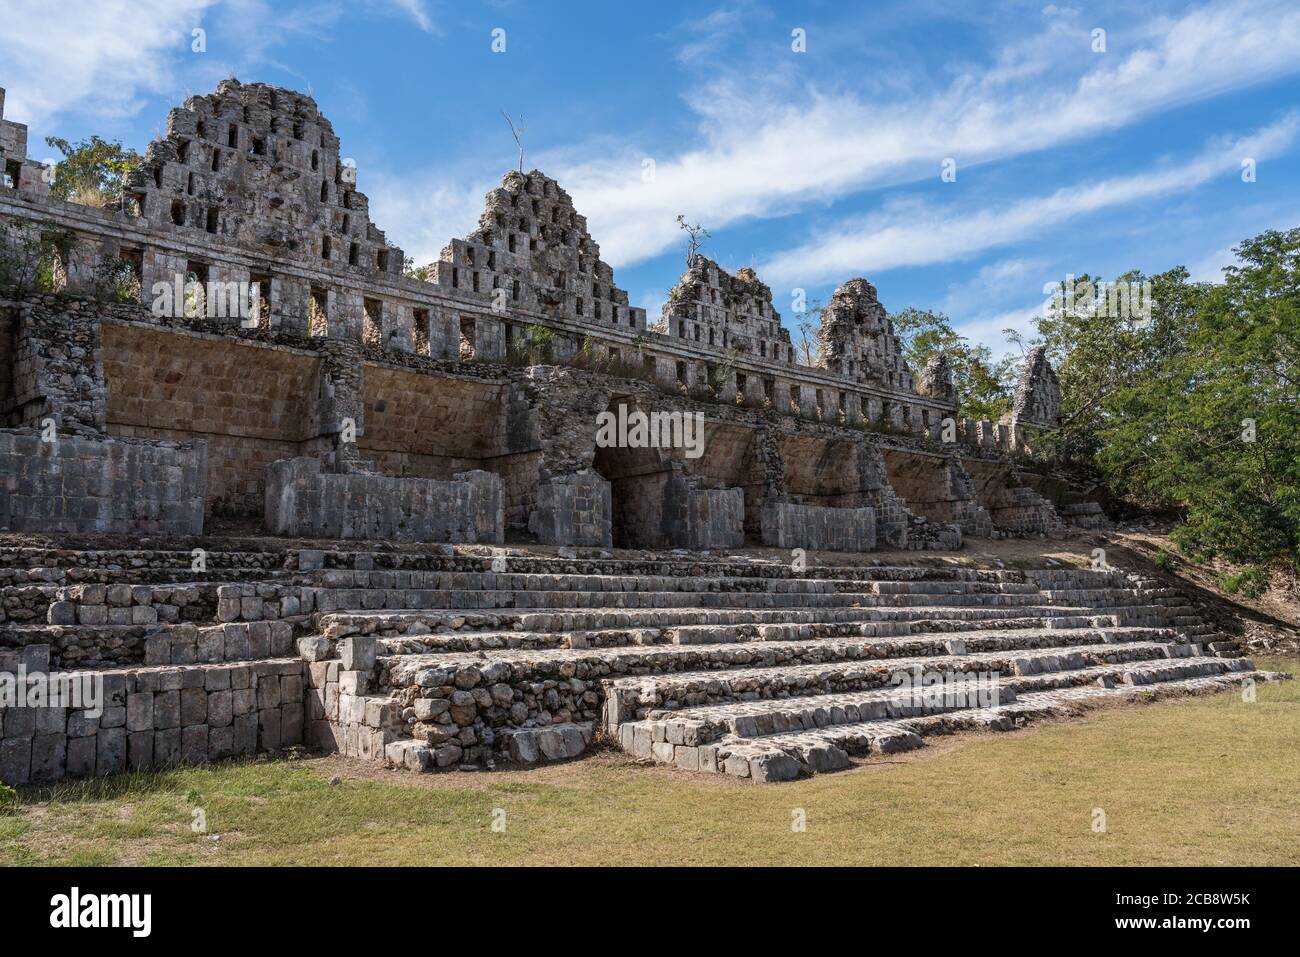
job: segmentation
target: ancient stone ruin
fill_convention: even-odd
[[[303,746],[424,770],[573,758],[598,738],[657,761],[766,781],[846,767],[849,755],[915,747],[927,736],[966,727],[1007,728],[1106,698],[1213,689],[1262,676],[1178,594],[1115,570],[1016,570],[846,558],[815,565],[805,553],[951,552],[969,538],[1060,534],[1105,523],[1102,507],[1032,449],[1059,422],[1059,386],[1043,353],[1030,354],[1008,423],[960,421],[950,372],[939,358],[915,380],[871,283],[846,280],[822,314],[820,365],[801,365],[763,281],[696,256],[653,326],[629,302],[567,193],[539,171],[506,173],[472,235],[451,241],[419,279],[375,223],[330,124],[309,95],[230,79],[168,114],[167,130],[126,178],[120,205],[100,208],[52,200],[19,124],[0,119],[0,581],[0,678],[21,672],[92,678],[103,686],[102,707],[0,705],[0,781],[23,784]],[[1002,675],[990,699],[918,696],[897,685],[898,674]],[[651,423],[642,441],[599,442],[597,424],[604,414]]]

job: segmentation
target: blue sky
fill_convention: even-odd
[[[1264,229],[1300,225],[1300,4],[1272,0],[1134,4],[952,3],[608,3],[546,2],[155,0],[82,2],[9,0],[0,39],[0,84],[8,89],[7,117],[31,125],[34,157],[48,158],[42,137],[99,134],[141,149],[162,129],[168,107],[230,75],[311,91],[355,161],[376,222],[421,263],[475,226],[485,194],[517,160],[501,110],[525,117],[526,164],[556,177],[572,194],[621,287],[653,317],[680,271],[684,251],[676,214],[711,229],[704,252],[730,269],[751,264],[771,286],[787,327],[794,327],[793,291],[823,302],[841,281],[863,274],[892,311],[911,305],[944,310],[965,334],[1004,353],[1004,327],[1026,328],[1047,283],[1084,271],[1108,277],[1134,267],[1152,273],[1183,263],[1199,278],[1217,278],[1237,242]],[[206,52],[192,51],[193,29],[206,30]],[[504,30],[505,52],[492,52],[493,30]],[[1255,182],[1243,182],[1242,161],[1254,160]],[[947,159],[956,163],[955,182],[940,177]],[[807,39],[804,53],[791,49],[796,29]]]

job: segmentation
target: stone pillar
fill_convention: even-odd
[[[529,529],[543,544],[612,547],[612,505],[610,484],[591,469],[564,475],[543,477],[537,487],[536,506],[529,518]]]
[[[505,359],[504,324],[499,320],[483,316],[478,314],[475,318],[475,359],[479,361],[499,362]]]
[[[439,306],[432,306],[429,311],[429,334],[430,356],[434,358],[456,358],[459,353],[459,331],[455,311]]]
[[[865,418],[872,423],[876,423],[880,422],[883,414],[882,402],[878,397],[872,396],[866,396]]]
[[[407,305],[383,301],[382,306],[382,332],[385,348],[396,352],[409,353],[414,350],[414,329],[412,308]]]

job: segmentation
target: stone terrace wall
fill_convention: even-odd
[[[264,472],[270,462],[300,455],[320,431],[319,397],[322,359],[305,351],[264,343],[242,343],[232,338],[104,321],[102,337],[103,366],[107,395],[107,427],[109,434],[179,441],[201,438],[208,441],[207,505],[210,513],[260,515],[264,496]]]
[[[0,427],[11,424],[8,419],[14,398],[14,362],[13,352],[16,321],[10,310],[0,308]]]
[[[849,509],[799,505],[781,502],[769,502],[764,505],[762,513],[762,541],[764,545],[781,548],[798,548],[843,551],[869,551],[876,547],[875,510],[870,508]]]
[[[522,525],[536,509],[542,474],[566,475],[594,465],[583,401],[551,393],[545,376],[524,387],[515,371],[498,364],[509,342],[548,343],[532,361],[580,355],[581,365],[613,369],[587,398],[600,410],[650,377],[678,408],[707,403],[714,420],[745,412],[746,427],[715,429],[742,463],[733,476],[713,475],[726,451],[688,472],[700,487],[745,489],[747,530],[760,534],[762,502],[786,494],[821,506],[876,507],[880,539],[904,541],[913,523],[886,483],[871,488],[841,448],[810,479],[800,476],[804,446],[774,437],[823,424],[928,444],[955,407],[955,398],[930,380],[918,393],[872,286],[860,279],[842,285],[825,317],[823,366],[794,364],[767,286],[749,269],[731,276],[704,260],[684,279],[676,324],[647,330],[643,311],[631,306],[566,192],[541,172],[509,173],[488,198],[478,231],[452,242],[421,279],[403,274],[403,256],[375,224],[331,127],[309,95],[229,79],[168,115],[167,132],[127,176],[121,208],[97,208],[48,199],[24,171],[18,189],[0,189],[0,222],[54,242],[56,294],[19,293],[0,306],[15,331],[7,357],[0,351],[0,426],[33,425],[52,416],[60,431],[167,440],[208,439],[208,511],[252,516],[263,506],[265,466],[272,461],[338,452],[340,460],[366,459],[391,475],[442,480],[467,468],[486,468],[505,478],[511,524]],[[151,299],[185,279],[257,286],[259,306],[254,316],[186,316],[150,307]],[[586,497],[561,503],[554,488],[540,525],[570,530],[602,544],[608,512],[585,514]],[[1016,428],[963,422],[956,439],[986,458],[1017,447]],[[663,502],[663,489],[647,479],[628,497]],[[1051,391],[1034,386],[1036,417],[1050,419]],[[123,286],[104,288],[102,267],[130,272]],[[611,478],[616,502],[632,480],[646,471]],[[165,327],[167,334],[121,329],[117,323]],[[20,131],[10,123],[7,149],[22,150]],[[1030,379],[1051,385],[1044,357]],[[452,380],[470,382],[448,403]],[[138,295],[130,316],[116,301]],[[776,488],[787,465],[789,489]]]
[[[146,442],[86,436],[59,435],[55,442],[44,442],[37,431],[3,430],[0,439],[0,528],[9,530],[82,533],[91,532],[145,532],[180,536],[201,534],[206,473],[206,444],[201,441],[185,444]]]
[[[485,467],[505,449],[505,382],[466,377],[423,375],[416,371],[367,362],[363,366],[362,389],[364,428],[357,441],[359,451],[386,474],[448,479],[456,472]]]
[[[504,539],[503,491],[498,477],[482,471],[460,473],[451,481],[392,477],[370,472],[324,473],[320,459],[300,458],[272,463],[267,470],[265,515],[268,529],[281,535],[417,542],[501,543]]]
[[[538,485],[536,508],[530,518],[529,528],[542,543],[608,547],[612,546],[611,484],[590,470],[547,478]]]
[[[740,548],[744,546],[744,493],[742,489],[694,489],[684,477],[676,476],[667,483],[665,490],[665,530],[669,541],[673,546],[691,549],[713,549]]]
[[[242,664],[200,666],[180,669],[146,668],[103,673],[102,714],[94,715],[83,709],[44,707],[13,708],[0,712],[0,780],[14,786],[169,766],[178,762],[197,763],[303,744],[305,681],[303,663],[295,658]]]

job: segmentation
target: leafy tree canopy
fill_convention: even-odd
[[[49,192],[54,198],[98,206],[109,205],[117,201],[121,194],[122,175],[133,166],[141,163],[142,157],[133,150],[123,147],[120,142],[109,142],[95,135],[75,143],[56,137],[46,137],[46,144],[60,151],[64,158],[56,163],[54,179]]]
[[[931,357],[938,353],[946,354],[960,402],[959,416],[996,421],[1010,411],[1012,390],[1020,361],[1015,355],[995,361],[988,346],[971,343],[954,330],[948,317],[940,313],[910,307],[890,316],[908,366],[919,375]]]

